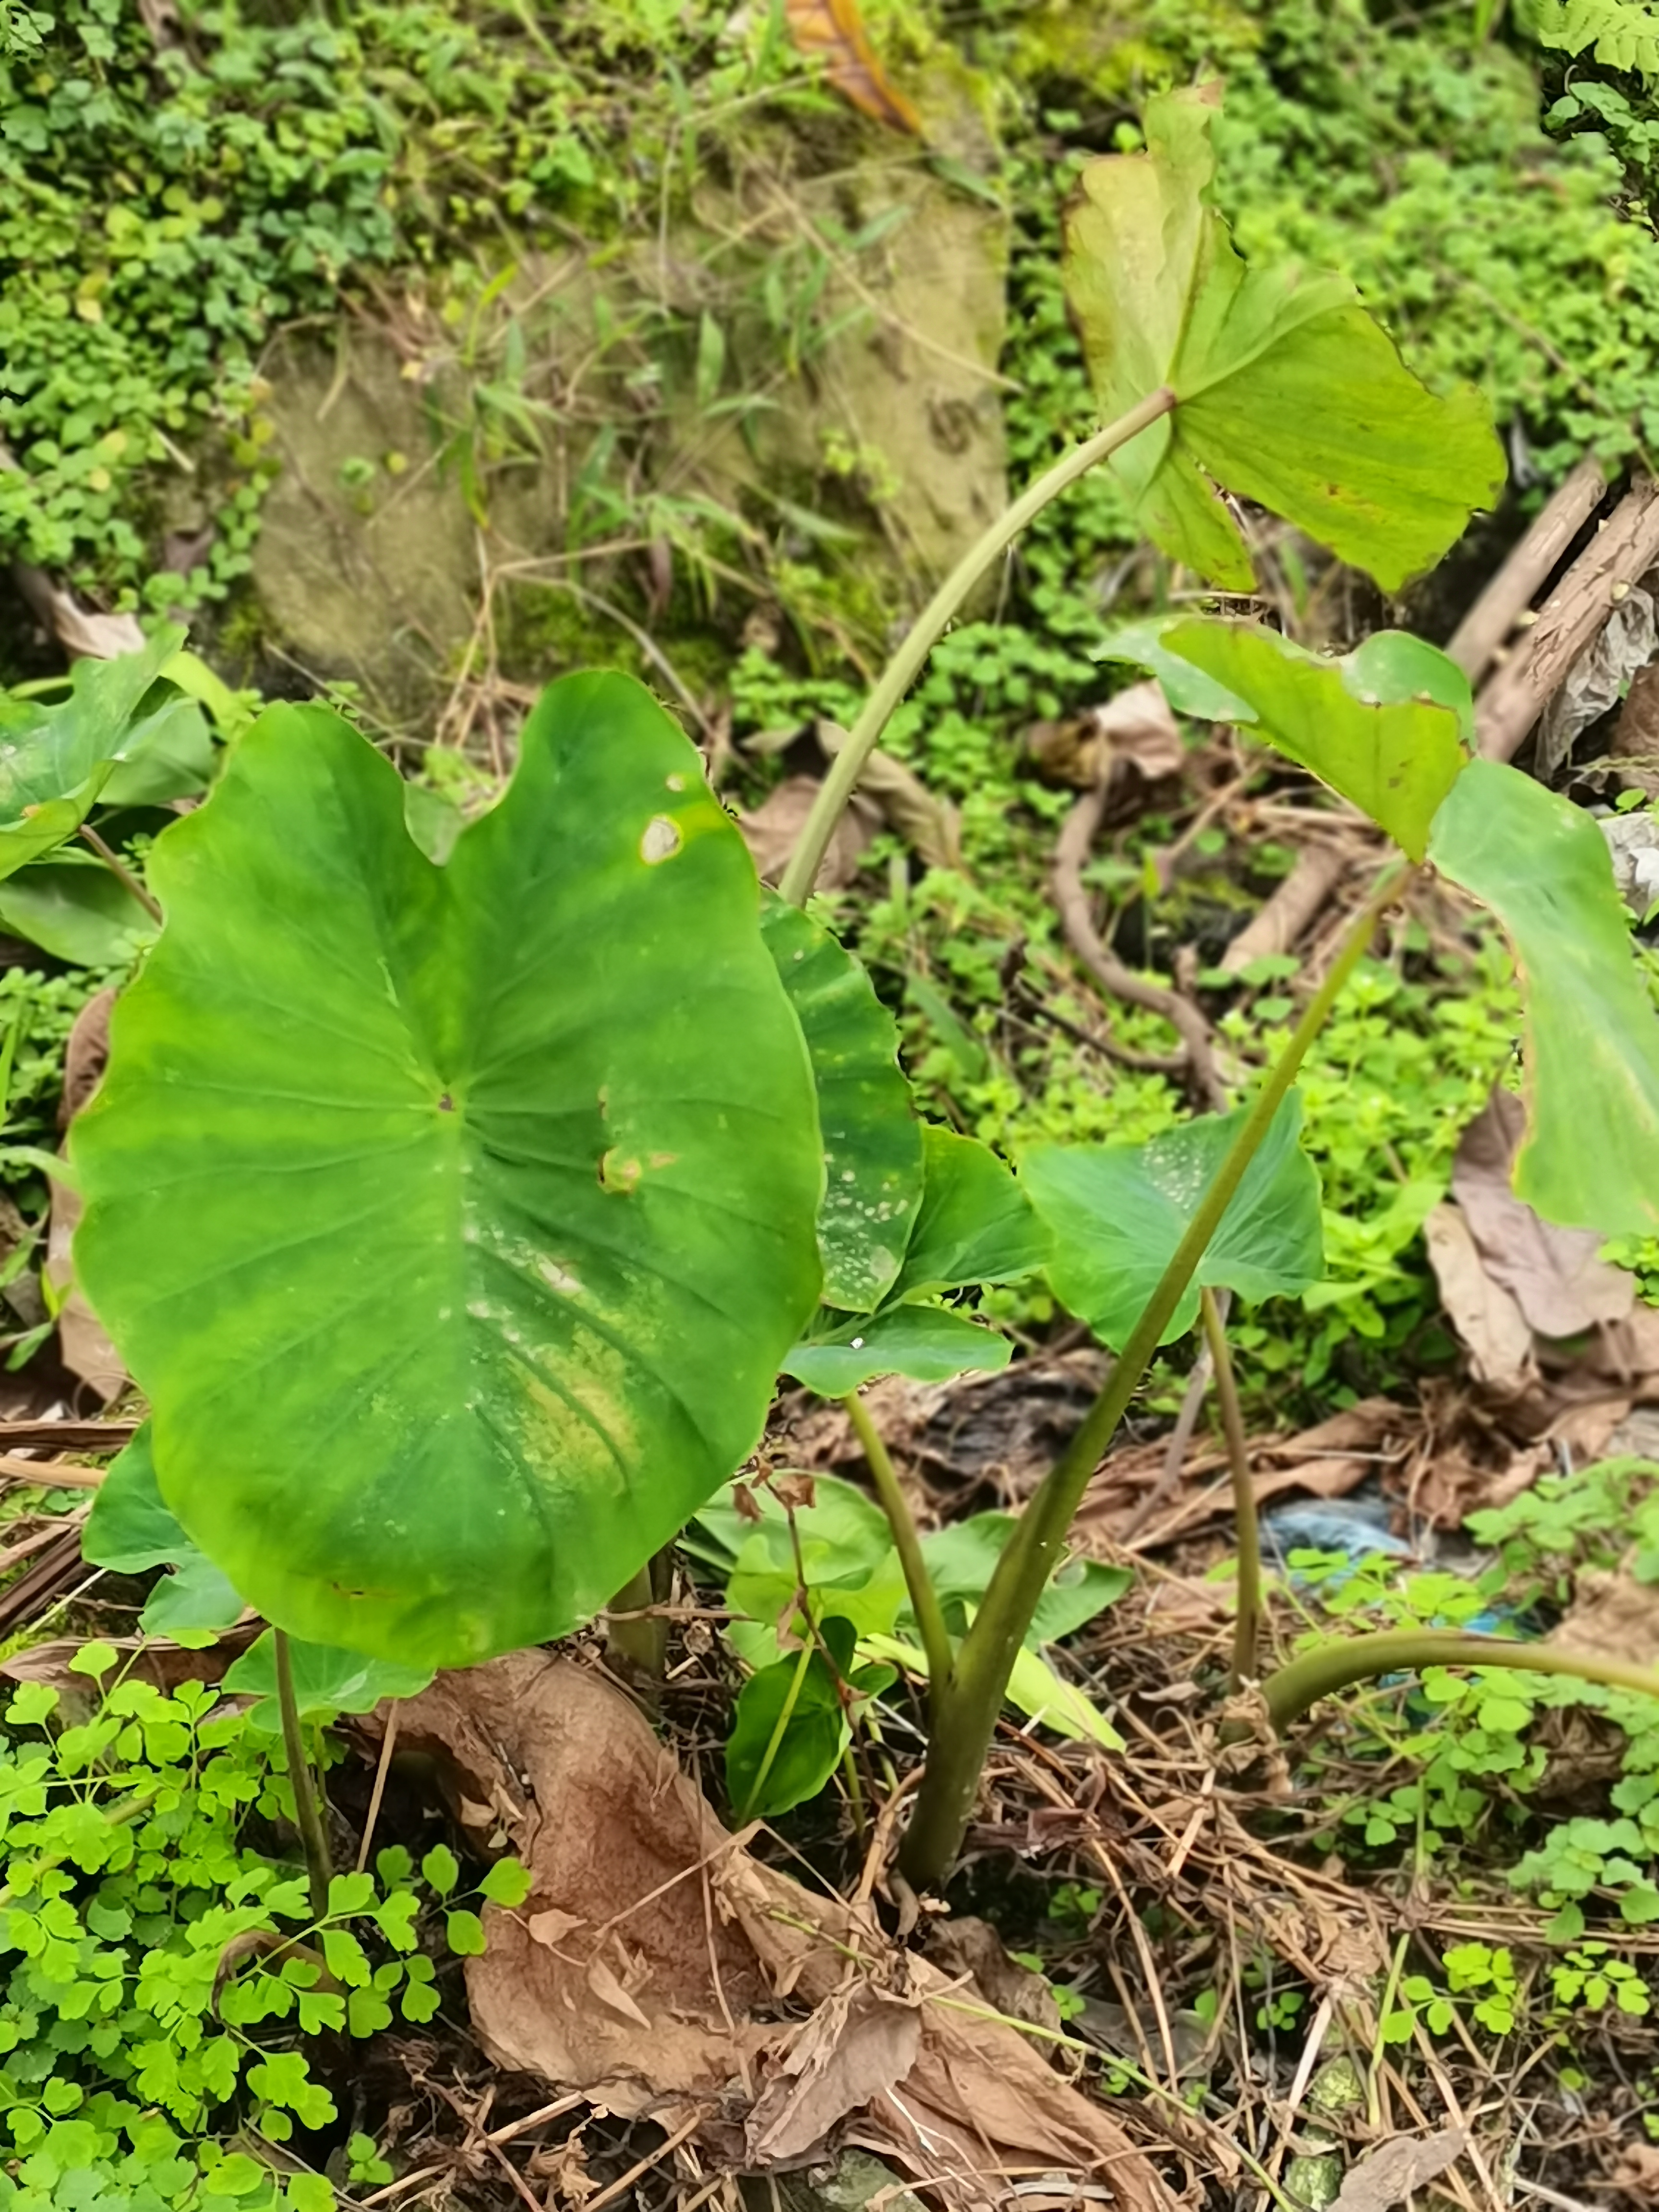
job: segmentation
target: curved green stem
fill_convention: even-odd
[[[878,1499],[891,1530],[929,1668],[930,1701],[937,1698],[950,1678],[953,1663],[952,1645],[935,1590],[927,1571],[916,1528],[886,1446],[858,1391],[842,1399],[865,1455]]]
[[[1491,1667],[1536,1674],[1568,1674],[1595,1685],[1659,1698],[1659,1670],[1639,1668],[1595,1656],[1459,1632],[1407,1629],[1376,1632],[1335,1641],[1301,1654],[1261,1685],[1268,1717],[1275,1732],[1281,1733],[1323,1697],[1364,1680],[1433,1666]]]
[[[1211,1355],[1227,1452],[1235,1510],[1237,1593],[1231,1687],[1235,1692],[1255,1676],[1261,1596],[1260,1530],[1246,1437],[1229,1346],[1215,1293],[1206,1286],[1200,1292],[1201,1319]]]
[[[824,778],[780,883],[781,897],[799,907],[810,896],[835,829],[892,713],[902,700],[936,644],[989,566],[1051,501],[1094,466],[1175,408],[1176,396],[1168,387],[1162,387],[1051,467],[988,528],[939,586],[894,653]]]
[[[1163,1339],[1164,1333],[1312,1043],[1358,961],[1369,948],[1377,921],[1404,887],[1399,870],[1389,870],[1354,921],[1334,961],[1296,1025],[1091,1408],[1031,1499],[999,1561],[982,1604],[962,1644],[946,1692],[933,1702],[927,1766],[900,1858],[905,1876],[917,1890],[938,1887],[957,1857],[1012,1670],[1085,1489]]]
[[[307,1863],[313,1916],[319,1922],[326,1917],[332,1869],[315,1783],[305,1749],[294,1683],[289,1638],[283,1631],[273,1627],[276,1682],[289,1776],[295,1805],[296,1820]]]
[[[142,882],[100,836],[84,822],[80,827],[79,835],[127,890],[142,906],[158,927],[163,924],[164,915],[160,904]]]

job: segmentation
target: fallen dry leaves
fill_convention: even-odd
[[[1131,685],[1106,702],[1066,718],[1035,722],[1024,732],[1023,743],[1037,769],[1048,780],[1088,789],[1094,787],[1106,772],[1141,787],[1181,775],[1187,764],[1187,751],[1179,728],[1159,683],[1151,680]]]
[[[875,52],[855,0],[786,0],[785,17],[793,42],[804,55],[824,59],[828,81],[849,103],[873,119],[915,137],[921,133],[921,121],[912,102],[895,86]]]
[[[833,2140],[858,2144],[925,2179],[951,2207],[992,2203],[1014,2172],[1107,2180],[1122,2212],[1149,2212],[1169,2203],[1156,2174],[1106,2112],[1069,2087],[1012,2025],[981,2011],[979,1992],[890,1942],[869,1912],[813,1893],[758,1862],[726,1831],[631,1703],[594,1673],[570,1662],[527,1651],[445,1678],[400,1709],[399,1744],[437,1759],[467,1820],[499,1814],[534,1884],[522,1911],[488,1908],[489,1949],[465,1966],[473,2030],[495,2062],[586,2094],[618,2115],[647,2114],[669,2130],[691,2124],[708,2153],[733,2165],[783,2163]]]
[[[1510,1170],[1524,1131],[1525,1109],[1519,1097],[1498,1088],[1458,1142],[1450,1188],[1490,1280],[1509,1291],[1529,1329],[1545,1338],[1566,1339],[1627,1318],[1635,1304],[1635,1278],[1597,1257],[1603,1239],[1595,1231],[1565,1229],[1546,1222],[1510,1189]]]
[[[1447,2170],[1468,2146],[1468,2134],[1462,2127],[1449,2127],[1426,2137],[1397,2137],[1370,2150],[1349,2171],[1331,2208],[1331,2212],[1387,2212]]]
[[[1574,1603],[1546,1642],[1576,1652],[1608,1658],[1628,1666],[1659,1665],[1659,1602],[1653,1585],[1638,1583],[1626,1569],[1610,1571],[1583,1569],[1575,1577]]]
[[[1637,1303],[1634,1276],[1600,1259],[1596,1236],[1547,1224],[1510,1191],[1509,1178],[1525,1119],[1521,1101],[1498,1090],[1460,1142],[1452,1178],[1452,1199],[1434,1210],[1425,1224],[1425,1240],[1446,1315],[1468,1352],[1471,1369],[1490,1408],[1516,1435],[1568,1437],[1582,1455],[1595,1455],[1634,1402],[1659,1397],[1659,1311]]]
[[[762,882],[775,884],[781,878],[800,835],[819,788],[818,780],[799,775],[782,781],[757,808],[738,813],[739,826]],[[816,883],[821,891],[845,888],[857,875],[864,852],[879,824],[875,810],[856,797],[836,824]]]

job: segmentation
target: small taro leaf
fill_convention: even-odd
[[[129,965],[158,935],[158,925],[124,884],[96,858],[66,848],[47,860],[33,863],[0,880],[0,927],[57,957],[82,967],[109,968]]]
[[[1623,908],[1614,888],[1607,847],[1595,822],[1582,810],[1508,765],[1479,759],[1468,765],[1435,819],[1429,856],[1437,870],[1491,908],[1510,939],[1523,981],[1527,1126],[1514,1170],[1515,1192],[1548,1222],[1614,1235],[1652,1236],[1659,1229],[1659,1022],[1636,967]]]
[[[817,1795],[833,1774],[851,1737],[840,1680],[816,1644],[802,1653],[793,1653],[752,1674],[739,1693],[725,1759],[728,1794],[739,1820],[778,1815]],[[842,1679],[852,1674],[856,1636],[848,1621],[829,1617],[819,1625]],[[786,1710],[788,1714],[769,1768],[765,1760]]]
[[[1023,1648],[1016,1658],[1006,1693],[1008,1701],[1027,1717],[1061,1735],[1078,1741],[1092,1741],[1107,1750],[1124,1751],[1123,1739],[1079,1688],[1060,1675],[1039,1653]]]
[[[922,1198],[923,1133],[911,1108],[909,1087],[897,1063],[898,1027],[878,998],[863,966],[825,930],[772,892],[763,893],[762,932],[803,1032],[817,1089],[827,1182],[817,1224],[825,1304],[851,1312],[872,1312],[894,1282]]]
[[[1261,625],[1184,618],[1164,625],[1164,646],[1247,701],[1260,734],[1367,813],[1415,860],[1425,856],[1431,821],[1468,761],[1462,734],[1474,714],[1468,681],[1442,653],[1404,633],[1382,633],[1342,660],[1315,655]]]
[[[432,1674],[299,1639],[290,1639],[289,1650],[296,1705],[301,1718],[331,1718],[339,1713],[369,1713],[385,1698],[416,1696],[430,1683]],[[258,1698],[248,1714],[249,1724],[265,1733],[277,1733],[282,1723],[277,1705],[274,1633],[268,1630],[226,1670],[222,1686],[228,1692]]]
[[[82,1554],[88,1563],[122,1573],[135,1573],[155,1566],[174,1564],[195,1550],[161,1496],[154,1466],[151,1424],[146,1420],[111,1464],[95,1495],[82,1530]]]
[[[1249,1108],[1200,1117],[1139,1146],[1050,1146],[1033,1148],[1022,1161],[1021,1177],[1054,1233],[1055,1255],[1048,1272],[1056,1295],[1110,1347],[1121,1350],[1224,1158]],[[1299,1143],[1303,1107],[1294,1091],[1279,1108],[1160,1340],[1168,1343],[1185,1333],[1197,1317],[1200,1287],[1227,1287],[1250,1301],[1302,1291],[1323,1272],[1319,1180]]]
[[[0,879],[74,836],[94,804],[132,732],[133,718],[185,634],[174,625],[160,630],[141,651],[104,661],[82,658],[71,668],[70,696],[54,704],[0,696]]]
[[[985,1512],[933,1531],[922,1538],[923,1556],[941,1603],[976,1607],[982,1599],[1000,1556],[1017,1523],[1013,1516]],[[1080,1558],[1066,1561],[1042,1593],[1024,1640],[1033,1649],[1073,1633],[1119,1599],[1133,1583],[1131,1571]]]
[[[99,804],[107,807],[155,806],[204,791],[214,770],[216,750],[212,732],[200,708],[191,700],[174,695],[163,697],[158,704],[134,718],[121,742],[120,757],[99,792]]]
[[[210,1560],[183,1540],[185,1554],[156,1584],[139,1617],[142,1632],[177,1638],[198,1636],[229,1627],[245,1611],[243,1601],[232,1584]]]
[[[810,1601],[819,1620],[831,1614],[850,1620],[860,1633],[890,1628],[906,1596],[902,1571],[885,1516],[866,1492],[832,1476],[815,1479],[813,1504],[795,1510],[793,1539],[781,1506],[764,1490],[756,1493],[764,1516],[759,1527],[750,1526],[738,1547],[726,1589],[727,1604],[755,1626],[751,1635],[739,1620],[728,1627],[728,1641],[750,1664],[762,1664],[777,1656],[779,1628],[790,1613],[803,1573]],[[794,1546],[800,1547],[800,1572],[797,1571]]]
[[[965,1371],[997,1371],[1007,1364],[1013,1349],[1007,1339],[959,1314],[933,1307],[902,1306],[843,1328],[830,1340],[797,1344],[781,1364],[782,1370],[823,1396],[843,1397],[876,1376],[894,1372],[921,1382],[942,1382]]]
[[[186,1528],[258,1607],[298,1635],[422,1665],[463,1663],[564,1632],[599,1608],[746,1456],[763,1424],[779,1360],[814,1308],[822,1149],[801,1035],[758,931],[753,865],[683,733],[630,678],[583,675],[553,685],[526,726],[512,785],[436,869],[407,836],[402,779],[349,724],[320,708],[274,708],[237,744],[209,801],[163,833],[151,863],[169,926],[114,1014],[110,1073],[71,1136],[88,1203],[75,1248],[78,1277],[154,1407],[165,1493]],[[208,1302],[211,1331],[179,1326]]]
[[[1077,1741],[1091,1740],[1105,1749],[1121,1751],[1126,1747],[1119,1734],[1079,1688],[1060,1678],[1036,1650],[1023,1647],[1016,1657],[1006,1694],[1007,1704],[1057,1733]],[[860,1652],[894,1661],[918,1677],[928,1677],[927,1655],[920,1646],[890,1635],[875,1634],[861,1640]]]
[[[892,1296],[908,1300],[955,1287],[1014,1282],[1041,1269],[1049,1255],[1052,1241],[1011,1170],[981,1142],[931,1125],[925,1130],[925,1176],[921,1208]]]
[[[1211,134],[1219,90],[1212,84],[1154,96],[1144,108],[1146,153],[1104,157],[1088,164],[1067,218],[1064,281],[1104,417],[1112,421],[1167,384],[1180,404],[1111,459],[1132,495],[1139,524],[1166,553],[1230,590],[1249,591],[1255,578],[1243,538],[1215,487],[1262,502],[1391,590],[1435,562],[1460,534],[1473,507],[1490,505],[1504,479],[1504,461],[1484,400],[1469,386],[1435,398],[1414,378],[1344,277],[1245,266],[1209,196],[1215,167]]]

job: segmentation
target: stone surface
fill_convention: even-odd
[[[429,419],[391,340],[347,318],[337,326],[331,350],[301,338],[283,342],[268,364],[272,419],[283,469],[266,501],[252,573],[270,644],[313,677],[360,684],[373,715],[398,727],[420,720],[430,709],[448,665],[471,631],[478,581],[475,525],[457,485],[437,468]],[[354,478],[365,465],[373,471],[360,486]]]
[[[882,628],[914,610],[1006,501],[1006,459],[998,362],[1006,326],[1006,216],[927,167],[921,149],[894,134],[848,122],[827,147],[774,143],[750,175],[701,187],[690,214],[665,236],[558,257],[527,255],[489,318],[452,327],[412,302],[399,302],[398,331],[343,316],[329,341],[297,336],[277,347],[267,368],[281,475],[269,499],[253,569],[268,647],[311,677],[356,683],[372,720],[397,732],[428,732],[473,635],[483,564],[511,573],[570,549],[572,490],[608,416],[617,427],[609,484],[684,499],[761,519],[793,560],[843,574],[849,593]],[[989,170],[995,154],[967,71],[941,51],[915,82],[933,147],[968,169]],[[469,504],[453,442],[465,422],[479,451],[510,318],[524,358],[510,380],[535,412],[529,434],[507,428]],[[781,256],[797,275],[828,261],[817,313],[829,340],[791,364],[769,319],[767,278]],[[732,413],[699,405],[683,355],[706,314],[720,321],[727,348],[722,392],[763,392],[771,404],[742,432]],[[543,645],[509,672],[534,684],[557,673],[557,647]],[[659,404],[647,419],[636,374],[646,358],[665,363]],[[603,592],[604,576],[576,566],[545,572]],[[839,528],[816,539],[805,519],[816,514]]]

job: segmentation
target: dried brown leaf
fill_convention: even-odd
[[[961,870],[962,860],[959,814],[952,804],[933,794],[913,771],[879,749],[869,755],[859,776],[856,799],[877,809],[884,821],[928,866]],[[814,724],[814,732],[824,753],[833,758],[848,740],[846,731],[822,719]]]
[[[586,1924],[581,1917],[557,1910],[548,1910],[526,1916],[525,1924],[533,1941],[550,1948],[556,1948],[568,1936]]]
[[[107,1638],[121,1658],[121,1678],[147,1681],[169,1694],[186,1680],[210,1684],[218,1680],[235,1658],[263,1632],[264,1623],[251,1620],[222,1632],[211,1646],[190,1650],[157,1638]],[[58,1690],[68,1700],[79,1703],[99,1695],[84,1674],[72,1672],[70,1663],[83,1647],[79,1638],[36,1644],[0,1662],[0,1679],[11,1683],[41,1682]]]
[[[708,2105],[710,2144],[729,2124],[742,2084],[783,2074],[801,2032],[775,2016],[784,1990],[816,2012],[846,1985],[848,1954],[857,1956],[874,2003],[915,2023],[915,2055],[896,2086],[868,2089],[844,2122],[851,2139],[929,2178],[951,2207],[988,2206],[1000,2193],[997,2170],[1032,2169],[1108,2181],[1121,2212],[1153,2212],[1169,2203],[1160,2182],[1108,2113],[1072,2088],[1013,2027],[956,2008],[975,2000],[927,1962],[894,1950],[872,1916],[811,1892],[756,1861],[724,1829],[635,1707],[594,1672],[527,1651],[440,1680],[400,1709],[399,1743],[437,1759],[454,1792],[475,1802],[495,1801],[509,1775],[525,1791],[512,1841],[532,1874],[537,1906],[586,1921],[556,1951],[536,1941],[519,1914],[487,1908],[488,1951],[465,1964],[473,2029],[495,2063],[590,2093],[620,2116]],[[646,2027],[595,1992],[589,1962],[619,1938],[628,1944],[631,2002],[648,2021]],[[896,2057],[890,2030],[872,2013],[869,2037],[841,2071],[826,2057],[832,2100],[847,2096],[854,2065],[875,2075]],[[803,2098],[791,2128],[818,2124]]]
[[[915,137],[921,135],[921,121],[911,101],[895,86],[875,52],[855,0],[786,0],[786,20],[793,44],[805,56],[824,58],[828,82],[853,106],[873,119]]]
[[[1510,1189],[1510,1170],[1524,1131],[1525,1109],[1520,1098],[1499,1087],[1460,1139],[1450,1186],[1486,1275],[1511,1296],[1531,1331],[1547,1338],[1565,1339],[1626,1317],[1635,1304],[1635,1278],[1597,1256],[1602,1239],[1594,1231],[1565,1229],[1546,1222]]]
[[[816,778],[793,775],[779,784],[757,809],[739,813],[737,820],[762,881],[774,885],[781,878],[820,787]],[[817,880],[821,891],[845,888],[857,874],[862,854],[875,831],[871,810],[860,808],[856,801],[838,823]]]
[[[1638,670],[1632,678],[1616,722],[1608,754],[1625,785],[1651,797],[1659,795],[1659,661]]]
[[[1372,2149],[1349,2172],[1331,2208],[1331,2212],[1387,2212],[1445,2171],[1468,2147],[1467,2130],[1450,2126],[1426,2137],[1397,2137]]]
[[[1035,722],[1024,732],[1024,746],[1043,777],[1085,789],[1092,787],[1109,768],[1115,777],[1120,769],[1129,771],[1144,784],[1181,775],[1188,758],[1178,726],[1158,683],[1150,681],[1133,684],[1106,702],[1061,720]]]
[[[596,1953],[588,1960],[586,1968],[586,1978],[588,1987],[599,2002],[647,2031],[652,2029],[652,2021],[625,1988],[601,1956]]]
[[[129,614],[106,614],[82,609],[71,592],[54,582],[46,571],[29,564],[15,564],[12,575],[34,614],[50,630],[71,659],[81,657],[107,659],[143,648],[146,640],[135,617]],[[10,465],[9,456],[0,447],[0,466]]]
[[[1562,1648],[1638,1666],[1659,1666],[1659,1595],[1650,1584],[1639,1583],[1629,1571],[1584,1570],[1577,1577],[1573,1606],[1546,1640]]]
[[[1633,2142],[1621,2148],[1619,2161],[1610,2179],[1614,2189],[1644,2204],[1659,2204],[1659,2144]]]
[[[58,1349],[64,1365],[107,1405],[118,1397],[129,1382],[123,1360],[75,1281],[72,1262],[72,1238],[82,1210],[80,1194],[55,1179],[51,1184],[49,1224],[44,1273],[63,1301],[58,1317]],[[60,1125],[65,1127],[94,1094],[108,1056],[108,1025],[115,993],[106,989],[88,1001],[76,1018],[67,1043]]]
[[[749,2158],[760,2167],[794,2161],[823,2143],[841,2120],[889,2092],[908,2073],[918,2055],[921,2029],[915,2008],[864,1983],[837,1990],[823,2001],[801,2028],[777,2073],[758,2096],[747,2121],[746,2144]]]
[[[991,2007],[1004,2014],[1057,2033],[1062,2026],[1059,2008],[1048,1979],[1011,1957],[996,1930],[986,1921],[969,1916],[954,1916],[934,1923],[930,1934],[929,1954],[951,1978],[970,1975]]]
[[[1468,1349],[1473,1370],[1479,1379],[1500,1394],[1519,1395],[1535,1377],[1532,1332],[1514,1296],[1487,1273],[1473,1234],[1460,1209],[1448,1202],[1435,1207],[1425,1223],[1425,1239],[1444,1310]]]

